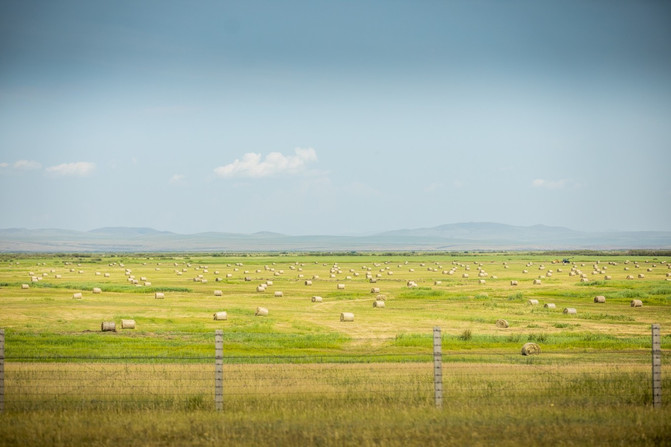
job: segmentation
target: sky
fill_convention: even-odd
[[[671,230],[671,3],[664,1],[371,1],[227,1],[121,0],[112,2],[0,0],[0,228],[59,228],[85,231],[110,226],[148,227],[177,233],[271,231],[294,235],[322,234],[349,235],[468,222],[563,226],[578,230]]]

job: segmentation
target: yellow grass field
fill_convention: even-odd
[[[0,328],[5,330],[5,410],[0,417],[0,445],[82,445],[86,444],[197,445],[473,445],[668,445],[671,439],[669,407],[651,408],[650,325],[657,322],[662,327],[663,398],[671,393],[667,367],[671,342],[671,288],[669,258],[608,254],[571,256],[568,265],[561,261],[567,256],[515,253],[435,255],[272,255],[224,256],[185,254],[54,256],[2,255],[0,266]],[[224,411],[214,411],[214,330],[224,330]],[[442,329],[443,408],[435,407],[432,356],[434,327]],[[520,347],[529,341],[540,344],[540,356],[522,357]],[[117,332],[100,332],[102,321],[116,322]],[[121,319],[134,319],[136,329],[121,329]],[[352,322],[339,321],[343,311],[355,314]],[[213,320],[214,312],[226,311],[225,321]],[[256,307],[268,308],[268,316],[255,316]],[[496,325],[500,318],[510,323],[507,329]],[[606,303],[594,303],[595,296],[605,296]],[[562,312],[569,307],[577,309],[575,316]],[[373,307],[375,300],[384,300],[384,307]],[[641,300],[642,307],[631,307],[632,300]]]

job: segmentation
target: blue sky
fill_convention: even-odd
[[[183,233],[276,231],[291,234],[354,234],[473,221],[489,221],[520,225],[559,225],[581,230],[671,230],[671,4],[660,1],[340,1],[114,1],[1,1],[0,9],[0,227],[91,229],[107,226],[143,226]]]

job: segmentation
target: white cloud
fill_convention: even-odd
[[[284,155],[278,152],[273,152],[269,154],[262,160],[261,154],[253,153],[245,153],[241,160],[237,159],[232,163],[213,169],[216,175],[222,177],[247,177],[258,178],[271,176],[277,174],[296,174],[304,171],[308,164],[317,160],[316,151],[312,148],[295,148],[295,155]]]
[[[543,179],[534,179],[531,186],[538,188],[542,188],[555,190],[558,189],[563,189],[572,186],[578,186],[570,179],[551,180]]]
[[[38,162],[30,160],[18,160],[13,165],[14,169],[23,170],[34,170],[39,169],[43,166]]]
[[[184,184],[186,178],[185,175],[181,174],[175,174],[170,178],[169,183],[174,184]]]
[[[75,162],[71,163],[65,163],[58,165],[49,167],[44,169],[49,173],[61,176],[88,176],[93,172],[95,168],[95,164],[90,162]]]
[[[0,168],[5,168],[9,167],[9,163],[5,162],[1,162],[0,164]]]

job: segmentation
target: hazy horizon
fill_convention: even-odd
[[[202,1],[41,2],[1,2],[0,8],[0,228],[60,228],[84,231],[105,227],[146,227],[183,234],[206,232],[354,235],[463,222],[498,222],[516,226],[549,225],[584,231],[671,231],[671,149],[671,4],[662,1],[616,2],[606,1],[416,2]]]
[[[168,233],[179,235],[190,235],[206,233],[225,233],[245,235],[270,234],[276,234],[286,236],[326,236],[347,237],[370,236],[403,231],[429,230],[448,226],[463,226],[472,228],[479,225],[491,225],[504,227],[521,228],[526,228],[531,229],[541,227],[566,230],[582,233],[616,233],[639,232],[665,232],[671,234],[671,230],[630,230],[608,229],[596,231],[588,231],[562,226],[541,224],[523,225],[514,225],[496,222],[454,222],[431,226],[427,226],[383,229],[375,231],[354,233],[286,233],[270,230],[262,230],[251,232],[202,231],[192,232],[183,232],[175,231],[165,228],[158,228],[141,226],[106,226],[80,230],[71,228],[53,227],[36,228],[22,227],[10,227],[0,228],[0,231],[15,230],[38,231],[59,231],[89,233],[104,230],[149,230],[153,232]]]

